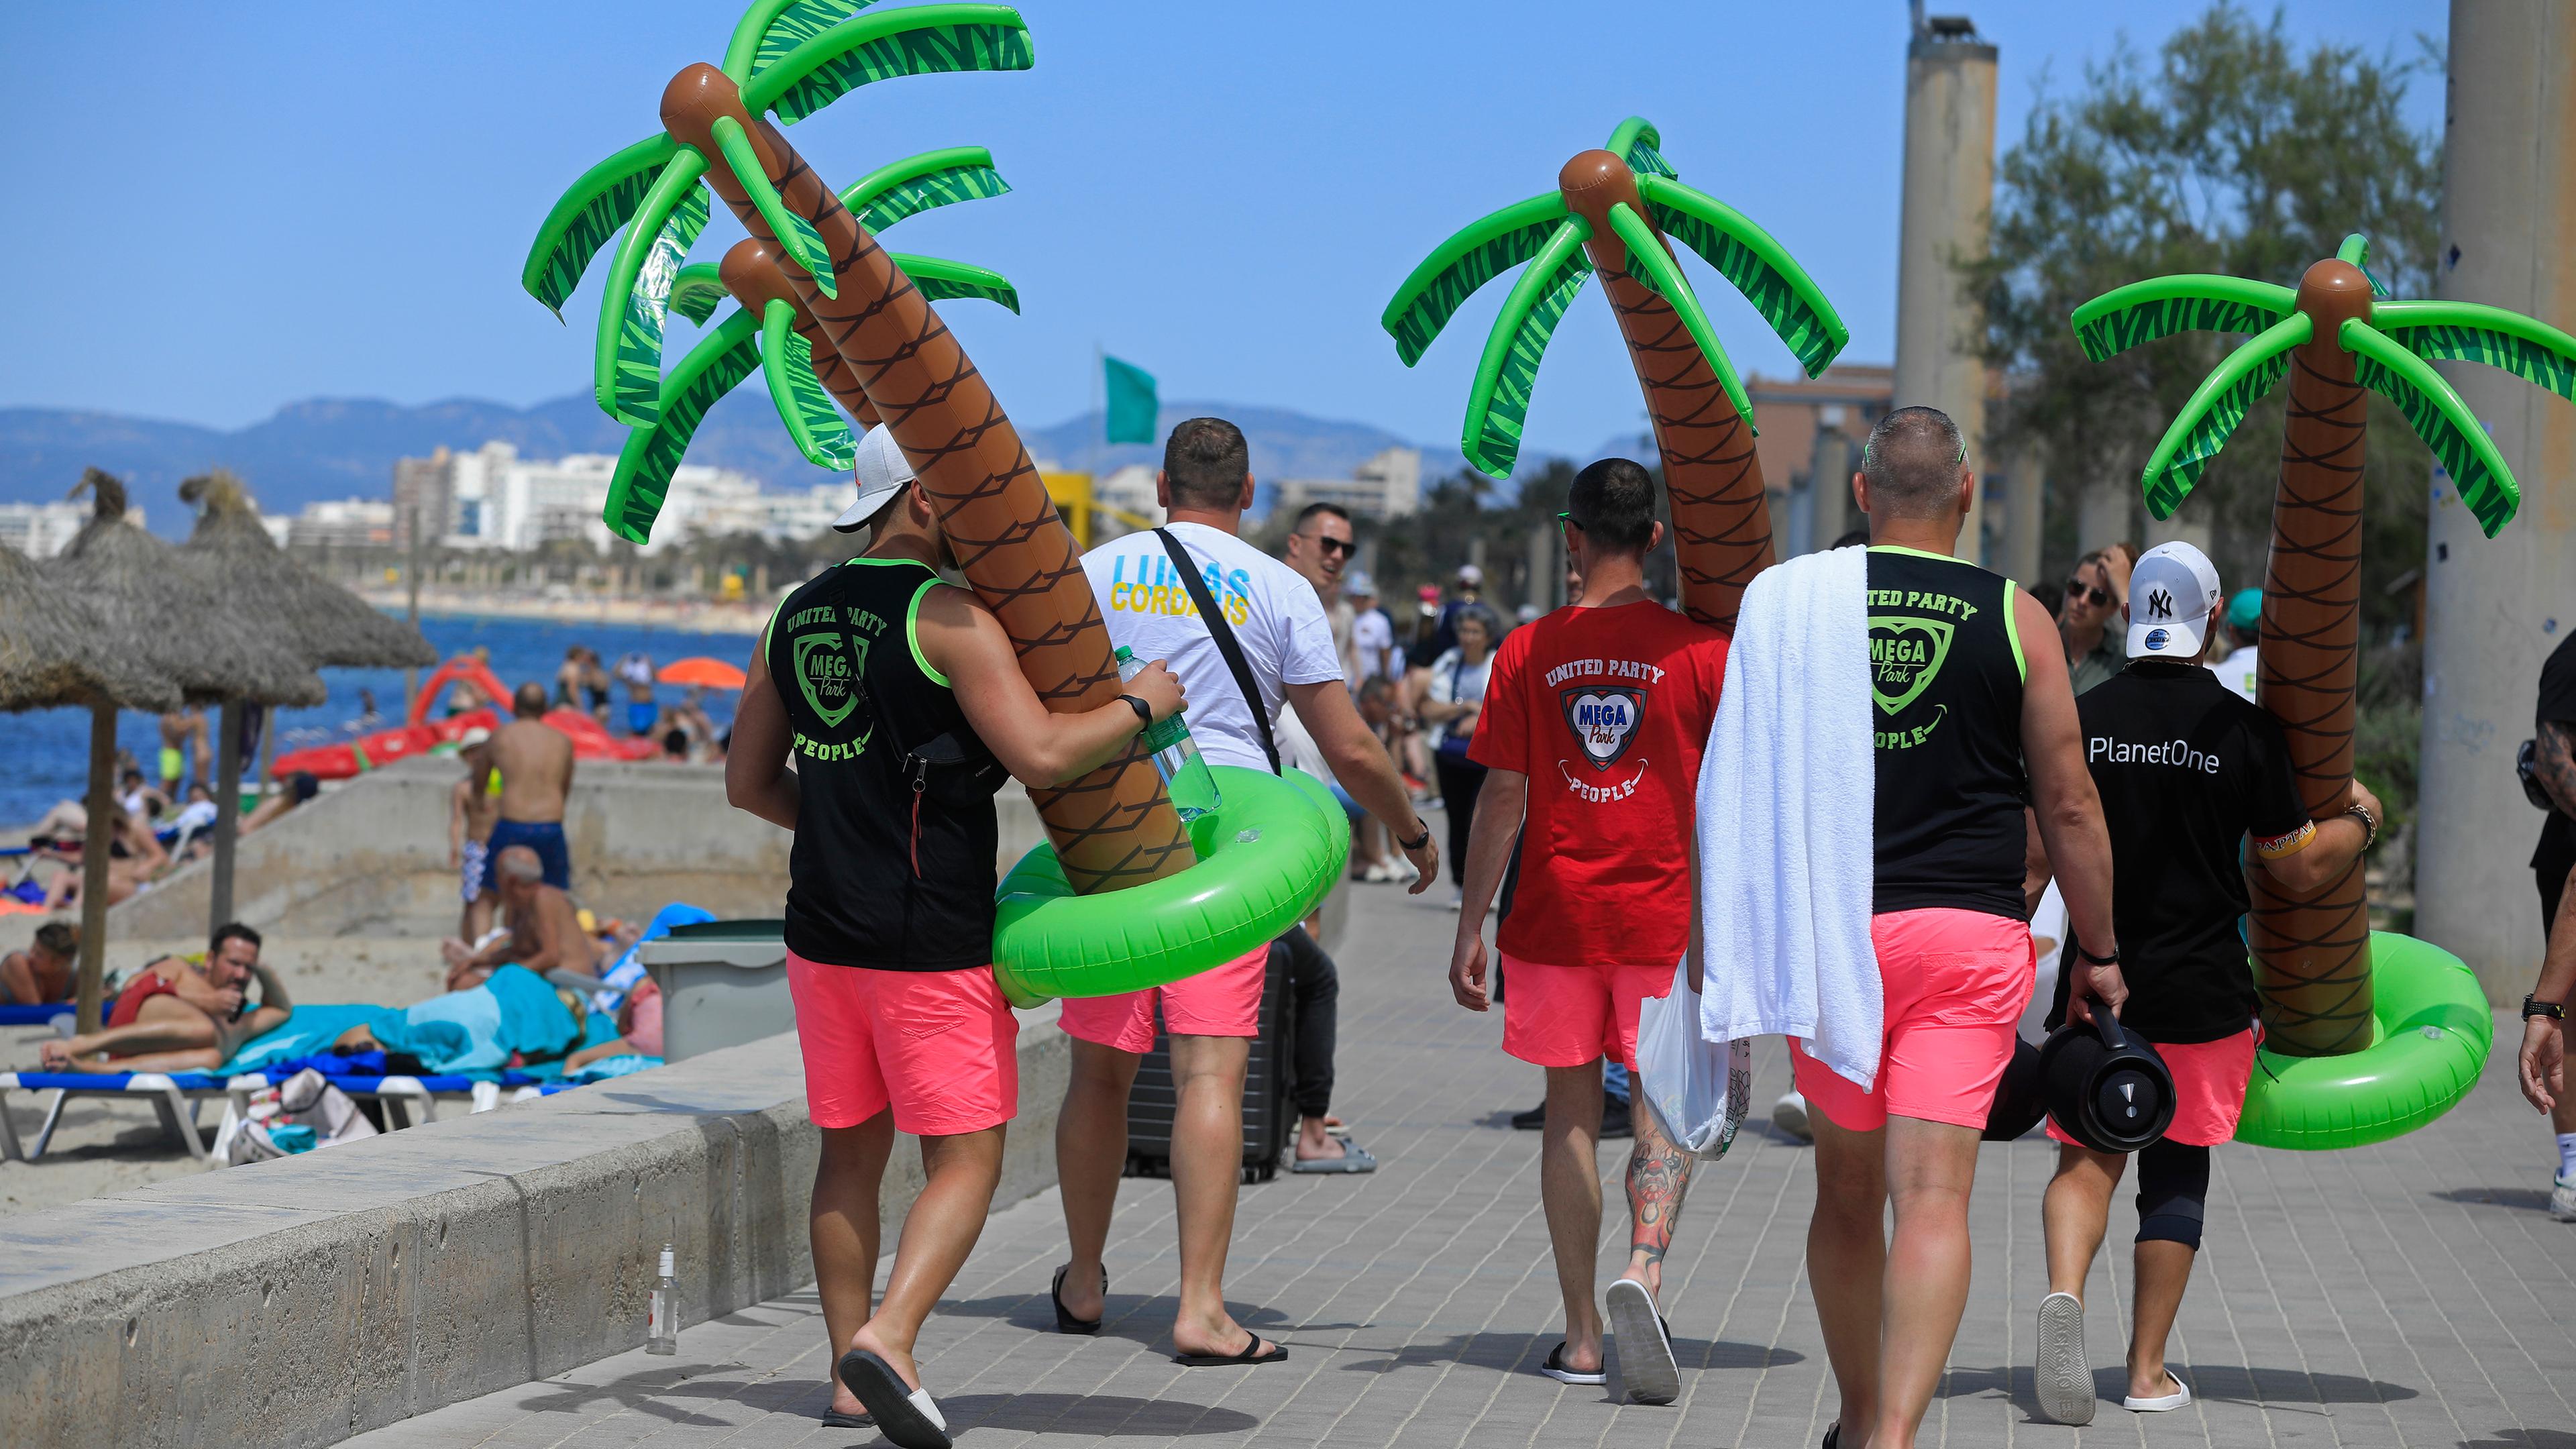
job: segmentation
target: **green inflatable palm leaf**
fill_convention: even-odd
[[[1568,214],[1560,195],[1551,192],[1519,202],[1473,222],[1440,244],[1403,282],[1381,316],[1382,326],[1395,340],[1404,365],[1414,365],[1466,298],[1500,273],[1530,260],[1543,248]]]
[[[993,301],[1016,314],[1020,309],[1016,288],[999,273],[981,266],[916,255],[889,252],[889,258],[909,277],[923,294],[932,300],[977,299]]]
[[[2160,521],[2171,516],[2253,405],[2280,383],[2290,367],[2290,350],[2312,339],[2314,325],[2305,314],[2294,312],[2233,351],[2204,379],[2170,425],[2148,461],[2141,481],[2151,514]]]
[[[826,297],[836,297],[836,283],[827,249],[811,220],[788,208],[764,170],[744,128],[730,116],[718,116],[710,126],[710,132],[732,173],[788,257],[809,274],[817,289]]]
[[[2519,486],[2480,422],[2452,387],[2421,358],[2369,324],[2353,318],[2342,325],[2340,341],[2355,356],[2358,382],[2394,402],[2452,479],[2455,490],[2488,537],[2494,536],[2519,508]]]
[[[710,197],[700,182],[707,162],[694,148],[683,147],[664,169],[637,210],[611,263],[598,322],[594,378],[596,399],[613,418],[631,425],[649,425],[658,414],[664,329],[671,290],[688,252],[710,218]]]
[[[2117,288],[2078,307],[2071,320],[2087,358],[2099,362],[2142,343],[2194,330],[2259,334],[2295,310],[2296,293],[2289,287],[2223,275],[2181,274],[2149,279]]]
[[[738,310],[683,357],[661,388],[657,422],[629,433],[614,470],[603,518],[613,533],[639,545],[649,541],[651,528],[666,498],[670,481],[706,411],[759,366],[758,321],[749,311]]]
[[[738,22],[727,48],[723,71],[738,83],[744,82],[873,1],[869,0],[757,0]]]
[[[2481,304],[2445,301],[2402,301],[2375,304],[2370,318],[2374,328],[2419,357],[2434,361],[2468,361],[2496,367],[2576,403],[2576,337],[2521,314]]]
[[[907,158],[876,170],[839,194],[843,203],[867,229],[877,233],[913,215],[955,202],[996,197],[1011,190],[993,166],[988,150],[971,146],[942,149]]]
[[[522,269],[522,287],[560,317],[561,305],[572,295],[592,256],[625,226],[648,194],[665,165],[680,151],[680,143],[664,132],[622,149],[588,170],[559,198],[540,227]]]
[[[1679,266],[1645,220],[1623,202],[1612,204],[1608,215],[1613,228],[1627,247],[1629,264],[1635,273],[1667,301],[1702,352],[1737,412],[1758,435],[1749,398],[1716,333]]]
[[[1654,220],[1667,234],[1682,241],[1742,292],[1812,377],[1820,376],[1849,341],[1848,330],[1823,293],[1777,241],[1730,206],[1666,176],[1640,174],[1639,186]]]
[[[894,77],[971,71],[1028,69],[1033,63],[1033,43],[1018,13],[1005,6],[950,2],[859,15],[825,29],[759,70],[743,88],[743,102],[751,111],[773,111],[783,123],[795,124],[860,86]]]
[[[1678,174],[1659,151],[1660,137],[1655,127],[1642,117],[1629,117],[1616,128],[1605,148],[1621,159],[1641,180],[1649,176],[1672,178]]]
[[[846,470],[855,464],[855,442],[842,415],[816,376],[809,342],[794,330],[795,307],[784,300],[772,300],[763,309],[760,348],[762,368],[774,406],[794,443],[811,464],[827,469]]]
[[[718,266],[710,263],[698,263],[681,268],[674,279],[670,295],[670,308],[681,313],[694,324],[703,326],[729,295],[720,280]]]
[[[1553,330],[1594,270],[1581,247],[1591,231],[1580,217],[1566,217],[1515,282],[1490,332],[1471,390],[1462,431],[1462,453],[1480,471],[1499,480],[1508,478],[1516,461],[1537,374]]]

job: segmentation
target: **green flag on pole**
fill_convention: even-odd
[[[1106,401],[1106,442],[1111,443],[1151,443],[1157,441],[1158,397],[1155,377],[1140,368],[1116,358],[1102,356]]]

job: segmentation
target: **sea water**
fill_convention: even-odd
[[[660,667],[680,658],[705,655],[746,667],[754,644],[752,636],[627,625],[469,616],[422,619],[422,632],[445,658],[484,647],[494,673],[508,686],[534,680],[550,693],[568,646],[587,645],[611,671],[624,653],[641,649]],[[90,714],[81,708],[0,715],[0,825],[21,825],[36,819],[58,800],[78,798],[85,790]],[[325,669],[320,672],[330,695],[320,707],[276,711],[277,753],[344,740],[404,723],[404,670]],[[155,776],[160,740],[154,714],[127,711],[118,718],[118,743]],[[709,689],[700,702],[720,732],[730,726],[737,694]],[[625,687],[611,680],[612,730],[624,734]],[[687,692],[678,686],[658,685],[656,701],[675,705]],[[378,713],[369,719],[362,707],[361,691],[371,695]],[[245,781],[255,777],[255,764],[244,771]],[[216,711],[207,710],[211,730]]]

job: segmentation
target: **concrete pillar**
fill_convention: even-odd
[[[1818,431],[1812,455],[1810,493],[1813,548],[1820,550],[1830,548],[1835,539],[1859,521],[1851,499],[1851,476],[1858,470],[1859,448],[1851,437],[1836,427]]]
[[[2111,480],[2092,480],[2084,486],[2079,498],[2075,547],[2078,555],[2138,536],[2135,521],[2140,514],[2139,493],[2133,475],[2124,474]]]
[[[2028,587],[2041,584],[2046,465],[2044,453],[2035,442],[2026,442],[2005,461],[2005,527],[2001,555],[1991,563],[1995,570]]]
[[[1894,406],[1935,406],[1950,415],[1964,433],[1971,466],[1983,477],[1989,372],[1977,353],[1979,311],[1963,294],[1956,263],[1986,254],[1993,183],[1998,49],[1977,39],[1971,26],[1954,16],[1925,21],[1918,2],[1908,54],[1898,293],[1898,329],[1893,385]],[[1962,541],[1974,548],[1981,522],[1972,516]]]
[[[2495,1002],[2517,1001],[2535,979],[2544,937],[2527,859],[2542,818],[2523,801],[2513,766],[2518,743],[2532,735],[2539,666],[2576,624],[2576,407],[2501,371],[2471,363],[2440,366],[2487,428],[2522,487],[2520,512],[2494,540],[2485,539],[2438,470],[2433,478],[2428,547],[2416,931],[2469,962]],[[2452,0],[2439,295],[2513,309],[2568,331],[2576,326],[2576,93],[2576,8],[2548,0]]]
[[[1532,526],[1528,537],[1524,602],[1543,614],[1553,610],[1561,601],[1558,596],[1562,586],[1562,570],[1558,557],[1558,524],[1551,519]]]

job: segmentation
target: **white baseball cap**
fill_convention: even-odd
[[[856,532],[917,475],[886,427],[880,426],[868,431],[857,441],[854,473],[857,490],[855,501],[831,524],[837,532]]]
[[[1461,583],[1469,586],[1480,586],[1483,581],[1483,570],[1476,564],[1468,563],[1460,565],[1455,578]]]
[[[2224,598],[2216,569],[2199,549],[2185,542],[2167,542],[2149,550],[2137,561],[2129,582],[2127,649],[2130,658],[2162,657],[2189,658],[2201,650],[2212,616],[2223,608]]]
[[[1349,572],[1344,581],[1344,595],[1351,598],[1374,597],[1377,591],[1372,578],[1365,570],[1354,569]]]

